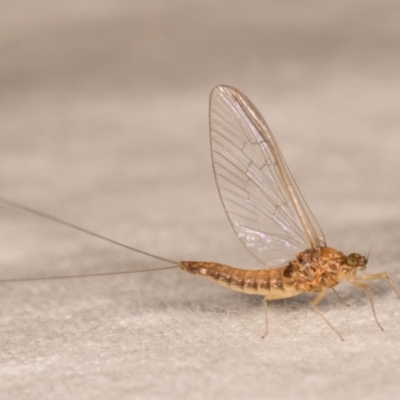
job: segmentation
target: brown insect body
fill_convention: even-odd
[[[35,277],[29,278],[1,279],[0,282],[25,281],[120,274],[175,268],[179,268],[192,274],[205,277],[225,287],[244,293],[264,296],[266,334],[268,330],[267,305],[268,300],[284,299],[304,293],[317,293],[311,304],[312,308],[333,330],[343,340],[341,335],[317,307],[329,288],[335,291],[334,287],[344,280],[365,291],[368,297],[376,323],[382,329],[376,317],[370,286],[364,282],[386,279],[400,300],[400,292],[385,272],[362,275],[357,275],[357,270],[365,270],[368,258],[354,253],[347,256],[341,252],[326,246],[325,236],[304,199],[289,170],[273,135],[261,114],[249,99],[235,88],[221,85],[213,89],[210,96],[210,136],[214,175],[221,200],[229,221],[239,240],[254,258],[261,262],[265,269],[246,270],[212,262],[176,261],[123,244],[58,218],[10,200],[0,197],[0,203],[8,205],[48,219],[106,241],[156,259],[168,262],[172,266],[142,270],[85,274],[39,278]]]
[[[267,300],[290,298],[306,292],[322,292],[335,286],[347,277],[352,280],[357,269],[365,269],[366,257],[358,256],[360,261],[358,266],[351,266],[347,264],[347,258],[343,253],[328,247],[321,247],[314,249],[309,249],[298,254],[295,260],[291,261],[286,265],[278,268],[270,269],[246,270],[212,262],[192,262],[184,261],[180,263],[180,267],[185,271],[199,276],[203,276],[223,286],[236,291],[248,294],[261,295]]]

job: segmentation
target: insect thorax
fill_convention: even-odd
[[[316,292],[320,291],[324,288],[329,288],[335,286],[343,280],[346,272],[344,268],[346,257],[340,252],[328,247],[321,247],[306,250],[297,254],[296,259],[290,262],[288,266],[284,270],[283,276],[289,280],[295,281],[301,291],[308,292]]]

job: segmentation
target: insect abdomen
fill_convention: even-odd
[[[197,275],[203,276],[221,285],[230,289],[248,294],[263,295],[270,299],[275,299],[291,297],[300,293],[295,289],[295,285],[288,283],[283,275],[283,268],[264,270],[246,270],[232,267],[225,265],[212,262],[186,262],[184,261],[179,264],[184,271]]]

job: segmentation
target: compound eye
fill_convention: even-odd
[[[361,259],[360,255],[353,253],[347,257],[347,264],[350,266],[359,266],[360,264],[360,259]]]

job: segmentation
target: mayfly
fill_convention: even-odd
[[[234,87],[218,86],[211,91],[209,107],[211,149],[215,179],[223,206],[233,229],[243,245],[266,268],[255,270],[241,269],[213,262],[183,261],[173,261],[117,242],[47,214],[6,199],[0,199],[3,203],[38,215],[154,258],[171,263],[169,267],[130,271],[41,278],[11,279],[1,280],[4,282],[30,280],[53,279],[130,273],[175,268],[179,268],[192,274],[205,277],[223,286],[243,293],[264,296],[263,304],[265,312],[266,335],[268,331],[267,304],[269,300],[286,299],[304,293],[317,293],[311,303],[312,308],[343,341],[341,334],[328,320],[318,307],[328,290],[345,280],[357,287],[366,291],[376,323],[383,330],[376,316],[371,290],[366,281],[386,279],[400,300],[400,292],[386,273],[358,275],[358,271],[364,271],[369,258],[356,253],[348,255],[327,246],[324,235],[297,186],[287,166],[275,139],[261,114],[248,98]]]

